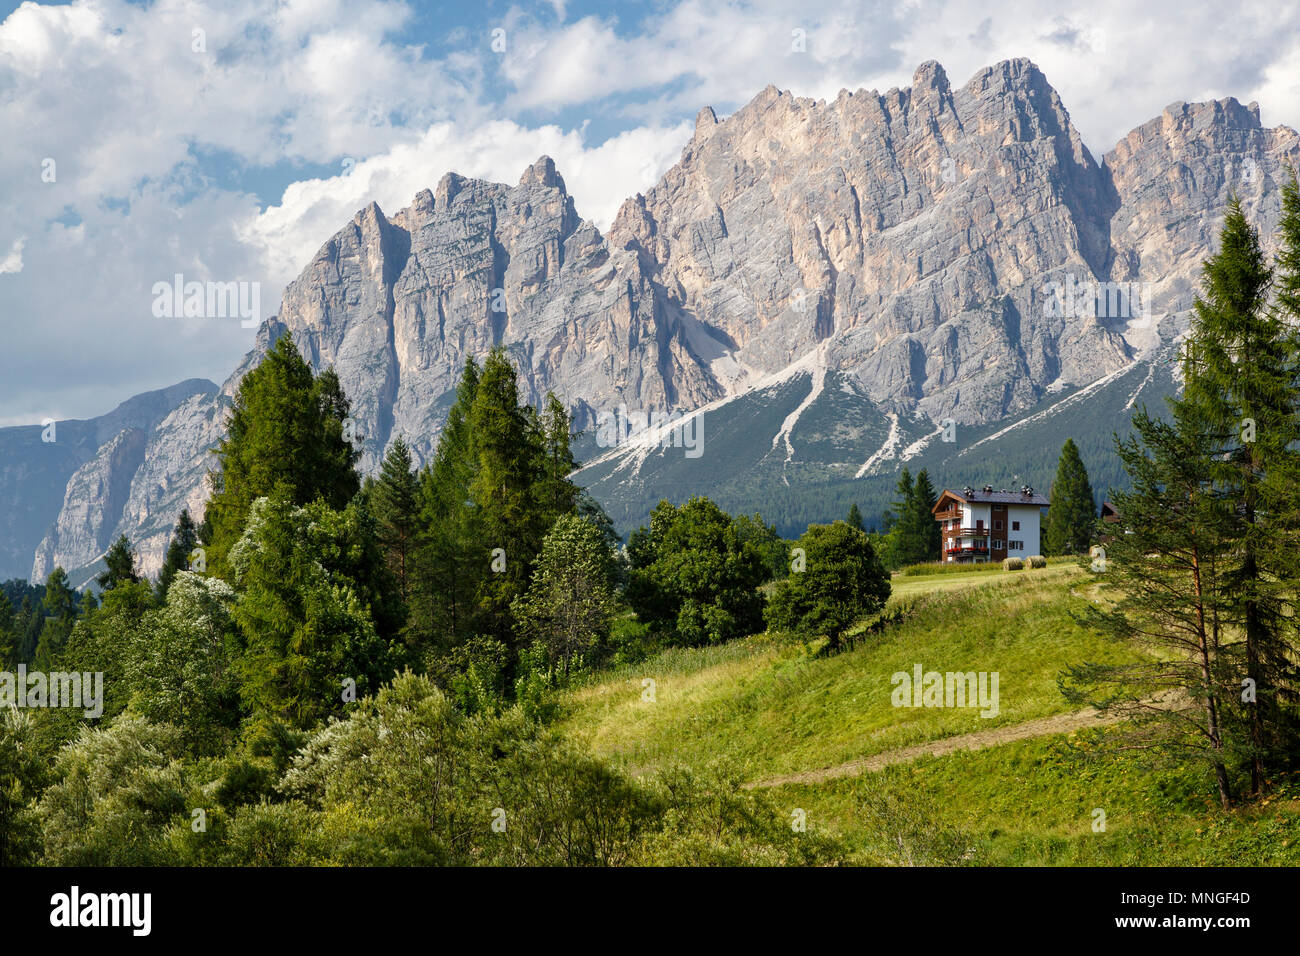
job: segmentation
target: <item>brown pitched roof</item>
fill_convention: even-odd
[[[991,491],[964,489],[956,491],[946,488],[937,501],[933,511],[937,511],[946,496],[967,503],[995,503],[1025,505],[1050,506],[1049,500],[1046,496],[1036,493],[1031,489],[1024,491]]]

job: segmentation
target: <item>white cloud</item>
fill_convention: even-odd
[[[266,311],[324,241],[372,198],[392,214],[449,170],[511,184],[542,153],[553,156],[583,216],[606,229],[622,201],[675,162],[698,108],[710,104],[725,116],[771,83],[802,95],[832,99],[840,89],[905,87],[920,61],[939,59],[955,86],[1000,59],[1027,55],[1045,71],[1096,156],[1172,101],[1235,96],[1260,103],[1265,124],[1300,124],[1300,10],[1249,0],[1226,16],[1218,5],[1157,2],[1137,10],[1128,2],[1101,0],[1071,9],[1043,0],[1011,0],[995,7],[937,0],[829,0],[813,5],[792,0],[684,0],[568,20],[565,0],[536,0],[537,16],[514,5],[492,20],[462,22],[442,34],[414,35],[412,8],[396,0],[158,0],[144,5],[118,0],[78,0],[58,7],[24,3],[0,24],[0,142],[0,267],[5,289],[5,350],[0,351],[0,421],[39,420],[51,406],[70,414],[99,414],[133,393],[195,375],[223,378],[252,339],[236,322],[197,321],[162,324],[149,314],[149,287],[179,271],[197,279],[261,281]],[[293,183],[265,209],[248,186],[261,173],[299,163],[333,167],[347,158],[352,172]],[[498,23],[509,32],[505,54],[490,52],[488,31]],[[588,139],[583,114],[617,134],[603,143]],[[193,50],[194,29],[204,30],[205,50]],[[48,159],[58,171],[52,183],[41,177]]]
[[[15,239],[9,251],[0,262],[0,275],[20,273],[23,269],[23,260],[22,253],[25,243],[25,236]]]
[[[418,191],[433,187],[448,171],[509,185],[517,182],[525,168],[543,154],[553,158],[580,215],[607,229],[625,198],[650,186],[677,160],[692,131],[691,124],[633,129],[590,148],[580,132],[547,125],[533,130],[504,119],[467,128],[454,123],[435,124],[415,143],[401,145],[357,164],[349,174],[293,183],[280,202],[242,224],[242,235],[261,249],[271,275],[280,288],[295,276],[327,240],[362,207],[373,200],[390,215],[409,204]]]
[[[1228,17],[1218,4],[1148,3],[1137,9],[1129,0],[1100,0],[1071,8],[1041,0],[1014,0],[993,6],[935,0],[883,3],[836,0],[815,5],[789,0],[713,3],[683,0],[647,20],[635,36],[620,28],[617,17],[588,17],[556,28],[525,20],[515,27],[517,42],[499,68],[514,90],[511,103],[518,108],[554,109],[598,102],[613,93],[633,97],[627,114],[649,121],[711,105],[725,112],[742,105],[769,83],[805,96],[832,99],[841,88],[885,89],[909,85],[916,65],[932,58],[944,64],[954,85],[962,85],[980,69],[1006,58],[1029,57],[1048,75],[1092,151],[1100,156],[1132,128],[1154,117],[1170,102],[1234,96],[1243,101],[1259,100],[1268,124],[1300,125],[1297,76],[1300,71],[1300,10],[1258,0],[1246,0]],[[804,52],[792,50],[793,29],[805,30]]]

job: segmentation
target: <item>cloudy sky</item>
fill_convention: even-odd
[[[133,394],[195,376],[222,381],[255,335],[236,319],[156,317],[152,287],[181,273],[187,281],[257,282],[263,318],[276,312],[281,291],[325,240],[372,198],[391,214],[449,170],[511,183],[541,153],[554,157],[583,216],[606,228],[623,199],[653,182],[678,157],[701,105],[730,113],[770,83],[804,96],[831,98],[841,89],[907,86],[918,63],[939,59],[957,86],[987,64],[1018,55],[1034,59],[1057,88],[1095,157],[1172,101],[1234,97],[1260,103],[1265,124],[1300,126],[1300,16],[1286,4],[1246,2],[1229,14],[1217,3],[1094,1],[1071,9],[1057,2],[796,1],[587,3],[567,2],[446,4],[373,0],[163,0],[151,3],[83,0],[68,4],[0,3],[0,390],[0,425],[99,415]]]

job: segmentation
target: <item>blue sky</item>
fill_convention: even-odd
[[[0,3],[0,273],[0,425],[100,414],[134,393],[197,375],[221,381],[251,344],[253,333],[232,319],[166,319],[151,313],[152,285],[181,272],[187,280],[259,283],[263,316],[275,313],[280,293],[325,240],[371,199],[392,213],[449,170],[512,183],[540,153],[553,155],[582,215],[605,229],[624,199],[651,184],[678,158],[699,109],[709,104],[725,117],[771,83],[804,96],[831,98],[841,89],[904,87],[921,61],[939,59],[955,85],[1007,56],[1029,56],[1046,72],[1096,157],[1172,101],[1233,97],[1259,101],[1265,125],[1300,124],[1300,16],[1280,5],[1248,1],[1228,17],[1217,5],[1109,0],[1077,5],[1017,0],[992,5],[934,0],[793,2],[786,0],[640,2],[424,3],[395,0],[158,0],[80,0],[66,5]]]

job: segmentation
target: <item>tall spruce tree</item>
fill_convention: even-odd
[[[1244,702],[1251,745],[1251,793],[1262,790],[1268,763],[1284,744],[1280,703],[1295,692],[1295,668],[1287,634],[1291,627],[1292,584],[1279,581],[1276,573],[1291,566],[1288,559],[1275,566],[1281,549],[1295,546],[1294,528],[1280,527],[1279,509],[1295,492],[1279,486],[1278,477],[1295,473],[1295,444],[1300,438],[1300,407],[1295,330],[1285,325],[1283,309],[1268,309],[1267,296],[1272,277],[1257,233],[1235,199],[1230,204],[1221,235],[1221,250],[1206,262],[1188,346],[1183,403],[1189,415],[1197,415],[1215,441],[1211,461],[1215,500],[1229,519],[1231,550],[1223,569],[1223,584],[1232,598],[1227,615],[1244,637],[1246,661],[1242,678],[1253,682],[1254,700]],[[1296,203],[1292,189],[1290,224],[1283,220],[1283,255],[1288,255],[1287,234],[1295,232]]]
[[[191,560],[198,545],[198,530],[187,509],[183,509],[175,527],[160,571],[156,589],[157,598],[160,604],[164,602],[169,588],[177,573],[189,569]]]
[[[858,503],[852,503],[846,520],[848,525],[855,530],[864,531],[866,530]]]
[[[934,519],[933,510],[937,502],[937,496],[927,471],[923,469],[918,473],[914,488],[914,518],[917,538],[922,544],[921,561],[936,561],[940,558],[941,534],[939,523]]]
[[[141,580],[135,569],[135,557],[128,540],[125,535],[120,535],[104,556],[106,570],[96,576],[96,582],[103,592],[125,584],[134,584]]]
[[[893,530],[894,539],[892,551],[893,565],[902,566],[937,560],[939,556],[941,534],[938,524],[933,517],[932,510],[936,502],[936,495],[927,471],[921,470],[914,482],[908,468],[903,468],[896,489],[900,499],[895,502],[897,521]]]
[[[470,452],[475,461],[476,469],[469,496],[477,510],[477,526],[490,556],[485,563],[490,574],[481,578],[478,599],[482,630],[510,647],[515,642],[509,612],[511,602],[526,590],[534,557],[539,553],[543,537],[549,526],[534,506],[535,432],[530,433],[528,414],[520,407],[515,368],[501,349],[494,349],[485,362],[469,417]]]
[[[1073,438],[1067,438],[1061,450],[1055,479],[1050,490],[1050,500],[1045,531],[1045,544],[1047,552],[1054,555],[1086,554],[1091,544],[1095,522],[1095,504],[1086,469]]]
[[[477,511],[470,499],[470,489],[477,469],[470,445],[470,417],[482,371],[471,356],[466,362],[432,461],[420,475],[420,529],[414,559],[410,625],[414,644],[427,649],[444,652],[474,634],[474,598],[480,578],[487,572],[486,550],[476,529]]]
[[[540,477],[537,483],[536,497],[538,506],[545,516],[545,523],[548,529],[560,516],[572,513],[577,506],[580,490],[568,477],[579,466],[572,453],[571,419],[563,403],[552,394],[548,393],[544,409],[538,419],[537,440],[540,448],[539,463]]]
[[[5,592],[0,590],[0,670],[6,670],[16,662],[17,643],[14,630],[15,614],[13,606]]]
[[[381,466],[380,476],[372,487],[373,511],[379,526],[381,543],[385,551],[388,567],[396,579],[403,604],[410,599],[412,576],[412,556],[415,550],[419,526],[420,492],[419,480],[414,471],[410,449],[402,438],[398,437],[392,443]]]
[[[205,519],[210,523],[209,568],[224,574],[226,555],[243,532],[251,503],[283,485],[294,503],[302,506],[320,497],[333,509],[342,509],[360,488],[354,466],[359,456],[344,433],[350,406],[332,369],[315,378],[288,334],[282,335],[256,368],[247,373],[239,384],[224,440],[217,447],[218,469],[210,473],[213,491]]]
[[[904,467],[901,471],[896,487],[897,498],[894,502],[894,524],[891,530],[891,543],[890,554],[891,564],[897,567],[915,563],[916,546],[915,537],[913,533],[915,505],[915,491],[913,479],[909,469]]]
[[[1234,796],[1228,770],[1238,753],[1225,716],[1237,684],[1236,665],[1240,649],[1224,623],[1229,608],[1221,577],[1229,519],[1213,499],[1211,455],[1216,443],[1191,410],[1171,401],[1172,423],[1150,415],[1144,407],[1132,417],[1132,438],[1114,440],[1133,490],[1111,492],[1121,517],[1110,539],[1088,561],[1109,601],[1089,604],[1083,620],[1104,632],[1155,652],[1141,655],[1136,662],[1113,665],[1085,663],[1070,667],[1059,682],[1066,698],[1127,719],[1101,752],[1112,746],[1131,751],[1167,751],[1181,760],[1203,760],[1213,771],[1221,804],[1226,808]]]
[[[69,584],[68,575],[61,566],[56,566],[47,579],[42,602],[45,611],[40,628],[32,662],[38,670],[47,671],[53,670],[58,657],[71,635],[78,611],[78,602],[76,593]]]

